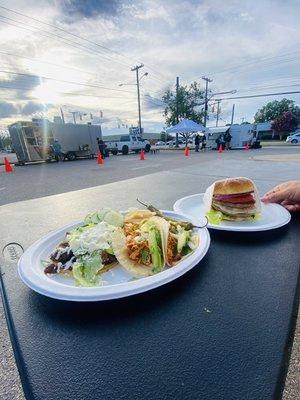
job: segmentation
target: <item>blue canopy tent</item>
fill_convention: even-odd
[[[176,133],[176,137],[177,139],[179,133],[180,134],[185,138],[186,143],[187,143],[189,136],[193,133],[206,131],[206,128],[201,124],[199,124],[191,120],[187,119],[182,119],[179,123],[166,129],[166,133]]]

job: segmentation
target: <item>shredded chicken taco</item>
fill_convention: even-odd
[[[198,245],[198,236],[193,233],[193,229],[187,229],[187,225],[181,226],[181,221],[170,220],[160,216],[156,216],[154,212],[138,210],[139,211],[133,211],[125,215],[123,227],[116,230],[112,237],[112,245],[115,256],[123,267],[136,276],[148,276],[160,272],[166,268],[174,265],[194,250]]]

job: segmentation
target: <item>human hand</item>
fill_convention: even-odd
[[[279,203],[290,211],[300,211],[300,181],[289,181],[281,184],[275,187],[264,195],[261,200],[265,203]]]

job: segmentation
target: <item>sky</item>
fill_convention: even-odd
[[[39,0],[10,0],[0,2],[0,129],[18,120],[29,120],[33,117],[45,116],[51,120],[63,111],[66,122],[73,122],[72,110],[78,123],[99,123],[109,133],[123,132],[126,126],[137,125],[138,113],[134,66],[144,64],[140,70],[141,82],[142,124],[146,132],[160,132],[165,125],[161,97],[168,88],[174,90],[177,75],[184,86],[196,81],[204,88],[203,75],[213,80],[209,85],[212,94],[237,90],[234,95],[215,95],[211,99],[239,96],[296,91],[300,91],[300,26],[299,22],[300,4],[298,0],[279,1],[275,0],[208,0],[143,0],[139,1],[119,0]],[[252,122],[255,112],[269,101],[286,97],[300,104],[300,94],[285,95],[221,101],[220,126],[230,122],[232,105],[235,104],[235,123],[246,121]],[[216,126],[215,106],[210,113],[208,126]]]

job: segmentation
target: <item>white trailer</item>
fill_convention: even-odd
[[[116,154],[121,153],[124,155],[128,154],[128,153],[133,151],[137,153],[141,150],[143,149],[145,152],[149,152],[151,148],[150,142],[137,135],[122,135],[118,141],[105,141],[106,149],[114,155],[118,155]]]
[[[53,143],[56,138],[61,146],[62,156],[70,160],[74,160],[81,157],[92,157],[97,154],[98,148],[97,138],[102,139],[101,127],[97,125],[69,124],[53,123],[47,120],[32,121],[20,121],[13,124],[8,127],[13,146],[20,164],[24,164],[28,162],[45,161],[51,159],[51,154],[50,147]]]
[[[248,144],[253,148],[260,148],[260,142],[258,137],[257,128],[256,124],[234,124],[230,126],[219,127],[215,128],[208,128],[208,133],[206,133],[207,139],[207,146],[213,149],[217,149],[217,144],[216,140],[223,134],[223,135],[229,132],[231,136],[230,149],[239,149],[244,148]]]

